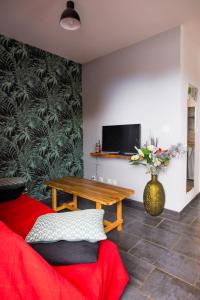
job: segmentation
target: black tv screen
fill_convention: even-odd
[[[141,124],[132,124],[130,125],[121,125],[103,126],[102,129],[102,151],[107,152],[111,152],[125,154],[129,154],[136,153],[135,146],[139,148],[140,148],[141,138]]]

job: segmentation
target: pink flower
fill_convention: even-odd
[[[162,149],[158,147],[157,149],[156,147],[156,153],[161,153],[162,151]]]

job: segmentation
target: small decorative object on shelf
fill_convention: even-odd
[[[147,173],[151,173],[151,180],[147,184],[144,190],[143,199],[145,209],[149,214],[153,216],[157,216],[161,214],[164,208],[165,200],[165,194],[164,189],[161,183],[156,179],[160,171],[168,167],[169,163],[171,159],[179,156],[185,153],[182,144],[173,145],[168,149],[157,147],[157,140],[155,143],[154,139],[151,139],[151,144],[143,146],[140,150],[136,146],[137,153],[131,157],[130,163],[133,165],[144,165],[147,169]]]
[[[96,153],[100,153],[101,151],[101,145],[100,140],[96,143],[95,147],[95,151]]]
[[[101,144],[99,139],[99,152],[100,154],[102,149],[101,148]]]

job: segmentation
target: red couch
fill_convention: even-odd
[[[51,266],[24,241],[24,238],[33,225],[38,216],[54,211],[45,205],[25,195],[23,195],[17,199],[5,202],[0,202],[0,239],[1,243],[0,252],[0,300],[9,299],[50,300],[115,300],[119,299],[128,281],[128,277],[120,258],[117,247],[110,240],[102,241],[100,244],[98,260],[96,263],[65,266]]]

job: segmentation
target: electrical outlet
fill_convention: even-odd
[[[113,185],[117,185],[117,180],[115,179],[113,179],[112,182]]]
[[[100,182],[104,182],[104,178],[102,177],[98,177],[98,181]]]

